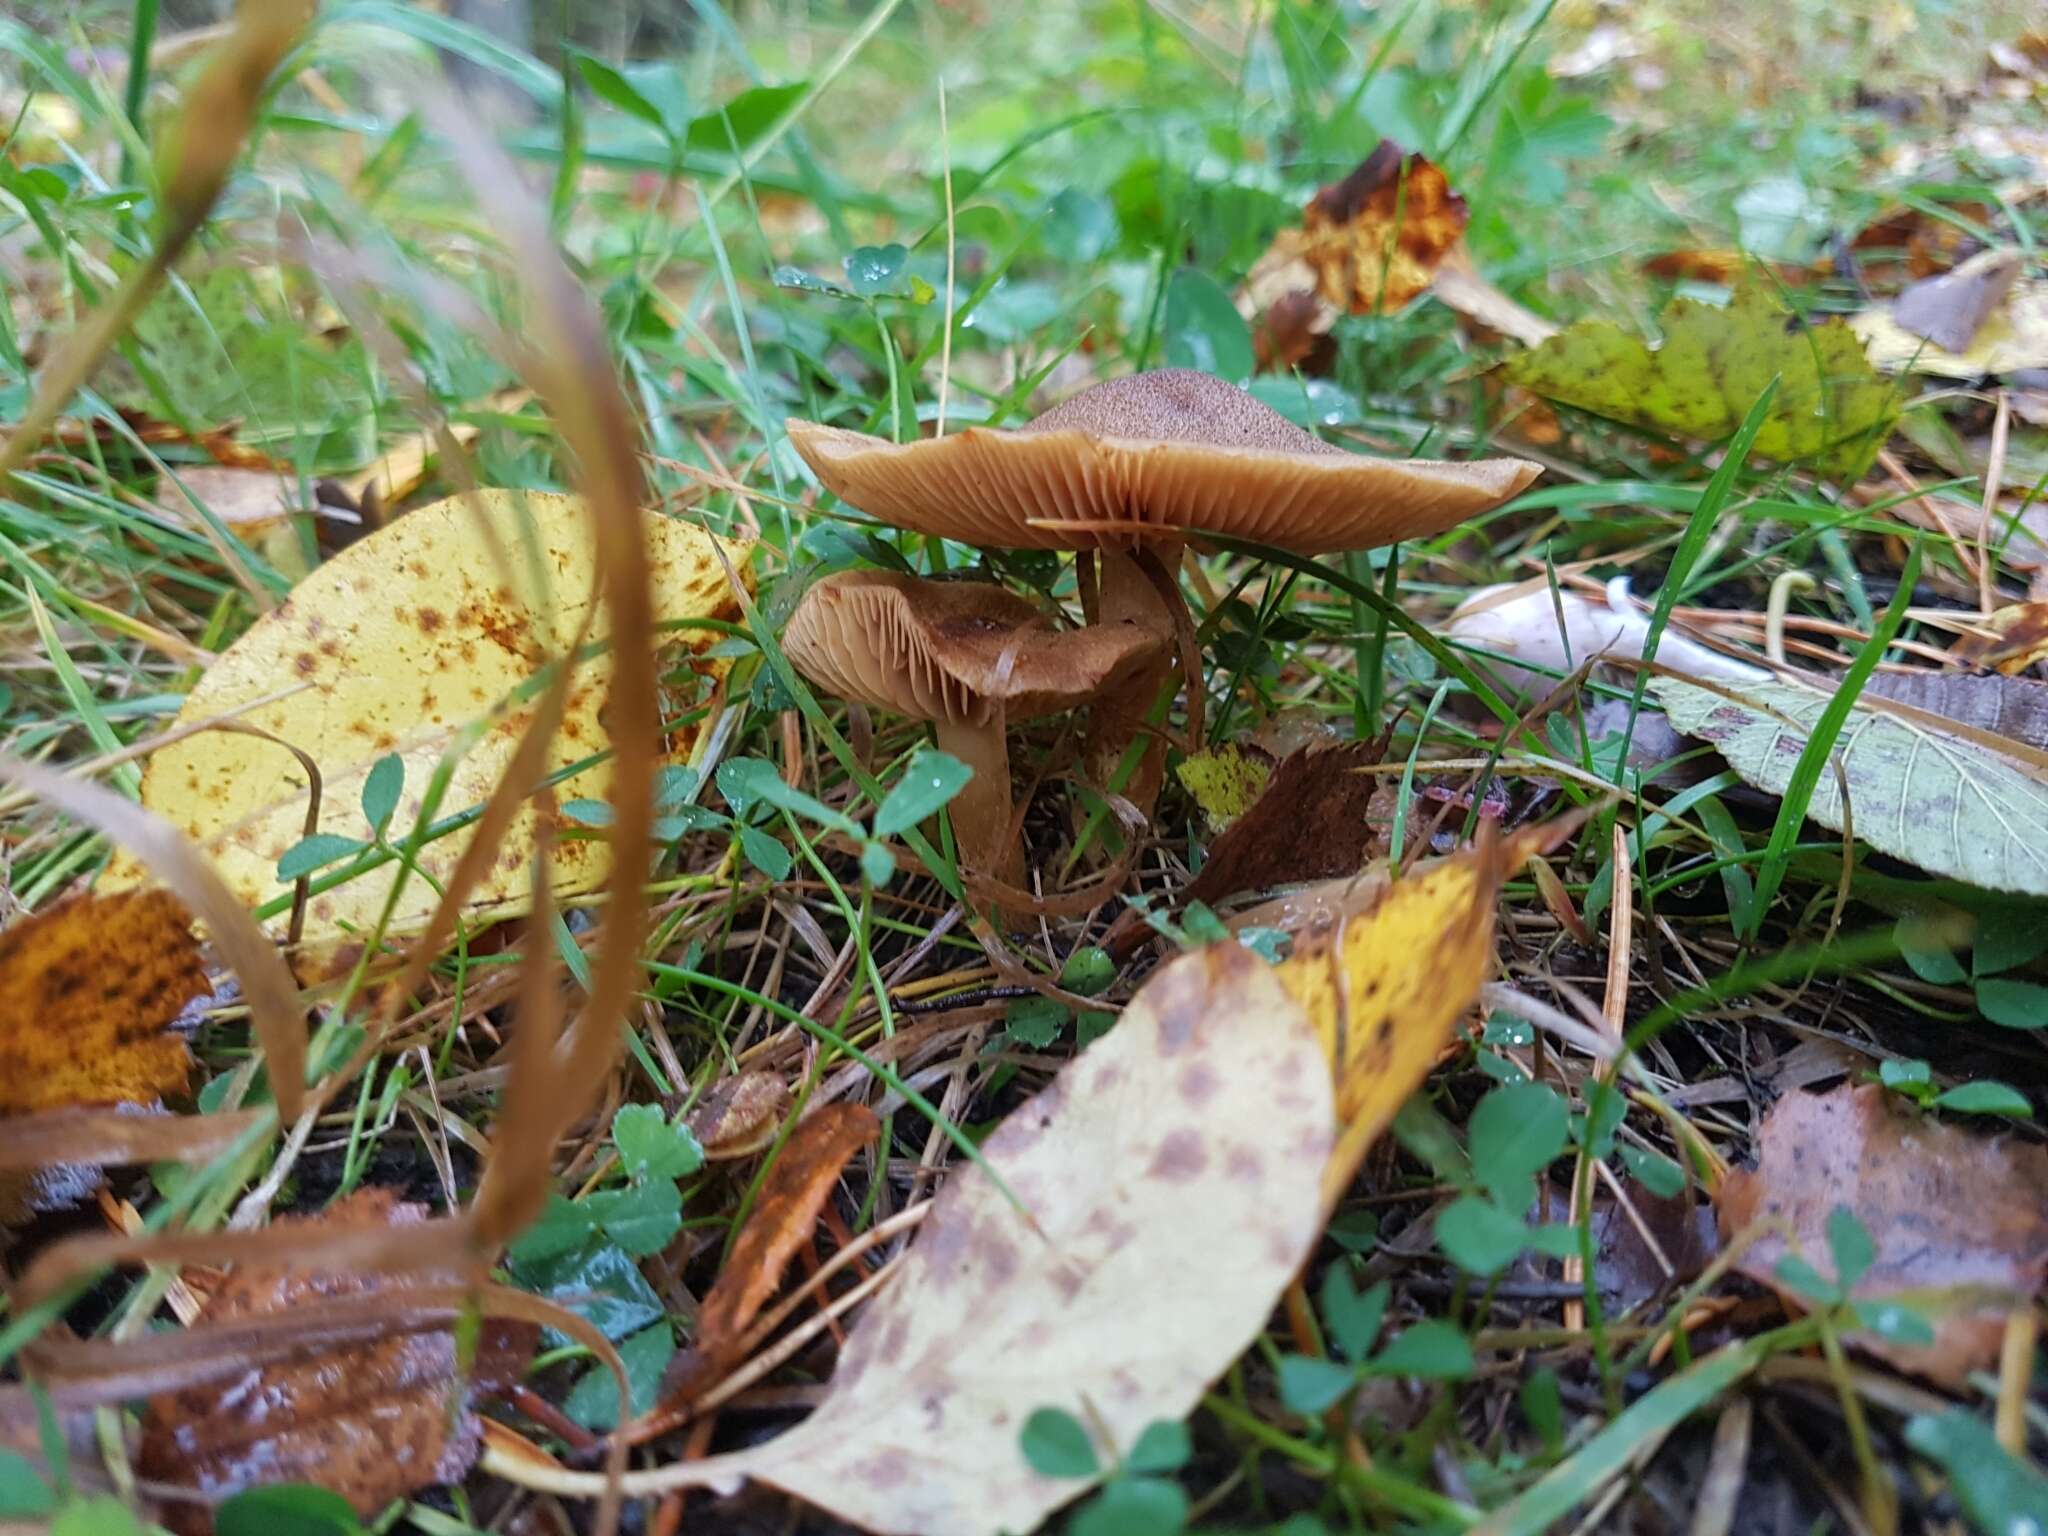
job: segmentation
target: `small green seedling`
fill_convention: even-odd
[[[863,878],[876,890],[886,887],[896,870],[894,855],[883,840],[917,826],[952,800],[972,775],[966,765],[946,754],[925,747],[912,758],[898,784],[886,795],[867,828],[803,791],[786,784],[773,765],[757,757],[737,757],[720,764],[714,779],[732,811],[730,816],[692,803],[700,781],[693,768],[665,767],[656,785],[654,834],[659,841],[672,842],[690,832],[723,829],[732,833],[749,865],[772,880],[786,880],[795,868],[791,850],[769,831],[778,814],[803,820],[856,841]],[[612,825],[612,807],[602,802],[576,799],[563,805],[564,816],[585,826],[600,828]]]
[[[525,1287],[542,1294],[575,1294],[595,1298],[577,1309],[617,1343],[630,1386],[632,1412],[644,1412],[654,1404],[662,1374],[674,1353],[674,1336],[660,1303],[637,1270],[637,1261],[665,1249],[681,1230],[684,1199],[677,1183],[702,1169],[703,1152],[690,1128],[651,1105],[624,1105],[614,1117],[612,1137],[625,1182],[593,1191],[576,1201],[552,1194],[539,1220],[516,1240],[509,1252],[515,1275]],[[573,1384],[564,1407],[570,1417],[587,1428],[602,1431],[616,1426],[618,1405],[615,1377],[600,1364]]]
[[[1336,1359],[1290,1354],[1279,1359],[1278,1379],[1284,1406],[1305,1418],[1317,1418],[1372,1377],[1414,1377],[1436,1380],[1460,1380],[1472,1374],[1474,1361],[1469,1342],[1456,1326],[1442,1319],[1426,1319],[1410,1326],[1375,1352],[1391,1293],[1385,1280],[1360,1293],[1348,1261],[1334,1265],[1326,1272],[1318,1300],[1324,1331],[1334,1348]]]
[[[1929,940],[1923,927],[1910,918],[1901,919],[1894,931],[1901,956],[1921,980],[1944,986],[1970,985],[1979,1015],[1992,1022],[2013,1029],[2034,1030],[2048,1027],[2048,986],[2008,975],[2048,952],[2048,922],[2029,909],[1995,911],[1979,917],[1973,937],[1967,971],[1951,947]]]
[[[1007,1040],[1035,1050],[1050,1046],[1077,1016],[1069,1007],[1054,998],[1038,995],[1012,1000],[1005,1012]],[[1062,989],[1090,998],[1104,991],[1115,979],[1115,962],[1106,950],[1093,946],[1082,946],[1070,953],[1057,982]],[[1111,1011],[1090,1009],[1080,1011],[1076,1028],[1077,1043],[1084,1047],[1100,1036],[1114,1023],[1116,1015]]]
[[[1095,1497],[1075,1511],[1067,1527],[1070,1536],[1176,1536],[1185,1529],[1190,1509],[1186,1493],[1169,1475],[1184,1466],[1192,1453],[1187,1429],[1177,1422],[1161,1421],[1146,1426],[1124,1460],[1112,1466]],[[1071,1413],[1047,1406],[1031,1413],[1020,1435],[1020,1448],[1028,1464],[1043,1477],[1059,1479],[1098,1478],[1104,1471],[1088,1428]]]
[[[1907,1347],[1923,1347],[1932,1343],[1935,1335],[1927,1320],[1916,1310],[1894,1300],[1852,1298],[1853,1289],[1875,1263],[1876,1249],[1868,1230],[1848,1206],[1834,1207],[1825,1226],[1835,1277],[1831,1280],[1821,1275],[1808,1261],[1796,1254],[1786,1254],[1774,1268],[1777,1280],[1838,1320],[1870,1331],[1888,1342]]]
[[[282,853],[276,866],[279,881],[290,884],[348,859],[376,851],[400,858],[400,851],[388,840],[389,829],[403,791],[405,776],[403,760],[395,753],[378,758],[367,774],[360,795],[360,807],[372,833],[367,840],[318,831],[300,840]]]
[[[1880,1063],[1877,1079],[1886,1088],[1924,1108],[1943,1109],[1958,1113],[1988,1114],[2018,1118],[2032,1117],[2030,1101],[2009,1085],[1995,1080],[1978,1080],[1939,1090],[1933,1085],[1931,1064],[1921,1059],[1888,1059]]]
[[[1451,1127],[1419,1103],[1396,1118],[1395,1133],[1410,1150],[1429,1162],[1442,1179],[1465,1191],[1437,1216],[1435,1228],[1439,1248],[1459,1267],[1478,1277],[1496,1276],[1531,1247],[1562,1257],[1578,1251],[1572,1229],[1549,1224],[1532,1226],[1526,1218],[1541,1174],[1566,1150],[1573,1129],[1565,1101],[1549,1087],[1524,1079],[1495,1088],[1479,1101],[1470,1118],[1466,1146],[1460,1151]]]
[[[1145,897],[1135,894],[1129,898],[1129,905],[1154,931],[1183,950],[1198,949],[1214,943],[1235,941],[1252,950],[1270,963],[1277,963],[1285,957],[1292,936],[1282,929],[1251,926],[1233,932],[1202,901],[1191,902],[1181,913],[1177,922],[1166,914],[1152,910]]]

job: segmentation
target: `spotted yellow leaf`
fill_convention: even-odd
[[[1338,1117],[1348,1123],[1364,1118],[1384,1125],[1426,1075],[1477,992],[1492,954],[1493,879],[1476,855],[1467,854],[1389,883],[1369,909],[1346,919],[1323,943],[1297,952],[1277,968],[1284,986],[1305,1010],[1323,1045],[1336,1079]]]
[[[1319,942],[1302,945],[1276,969],[1286,991],[1301,1005],[1332,1066],[1341,1133],[1325,1174],[1325,1196],[1333,1199],[1350,1180],[1364,1154],[1449,1047],[1457,1023],[1470,1009],[1493,961],[1494,908],[1501,881],[1531,857],[1552,850],[1582,822],[1576,813],[1547,824],[1526,828],[1373,888],[1363,908],[1346,916]]]
[[[284,604],[258,621],[204,675],[179,711],[179,725],[233,717],[306,754],[320,771],[319,833],[364,840],[372,830],[361,804],[372,766],[392,754],[403,764],[403,786],[388,826],[392,841],[404,839],[422,810],[422,797],[445,754],[458,756],[436,820],[482,805],[496,785],[539,704],[538,668],[569,651],[592,602],[597,579],[591,521],[578,497],[496,490],[426,505],[349,547],[298,585]],[[252,906],[278,904],[290,893],[277,862],[306,836],[308,774],[291,749],[248,735],[206,729],[157,751],[144,773],[142,800],[200,843],[235,893]],[[650,513],[644,530],[658,622],[739,618],[727,571],[750,583],[746,545],[720,542],[689,524]],[[603,761],[579,769],[522,805],[488,871],[468,899],[473,908],[507,914],[521,910],[539,819],[571,800],[605,801],[612,770]],[[544,770],[551,776],[605,752],[604,711],[611,671],[601,610],[570,685]],[[304,937],[316,945],[374,932],[399,871],[389,862],[312,897]],[[392,914],[392,932],[420,926],[461,853],[468,835],[462,829],[428,843]],[[705,655],[717,632],[687,624],[663,632],[676,657],[664,674],[681,683],[664,714],[680,715],[728,664]],[[563,894],[596,888],[608,874],[609,850],[601,838],[562,838],[553,850],[551,884]],[[148,878],[137,863],[120,856],[102,879],[102,889],[138,885]],[[672,734],[671,755],[686,759],[700,725]]]

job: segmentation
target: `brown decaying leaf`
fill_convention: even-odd
[[[2048,660],[2048,602],[2032,601],[2007,605],[1976,621],[1976,629],[1958,637],[1951,648],[1951,654],[1971,665],[2014,676]]]
[[[1239,307],[1255,324],[1255,340],[1261,368],[1286,368],[1303,360],[1340,313],[1393,313],[1427,289],[1440,264],[1462,237],[1468,216],[1464,199],[1452,191],[1442,170],[1419,155],[1410,155],[1386,139],[1344,179],[1320,189],[1305,207],[1301,228],[1283,230],[1249,271],[1238,298]]]
[[[18,1224],[34,1214],[68,1208],[89,1196],[102,1185],[101,1166],[159,1161],[199,1162],[222,1150],[270,1114],[260,1110],[202,1115],[159,1115],[137,1104],[108,1109],[60,1109],[0,1118],[0,1226]]]
[[[1873,674],[1866,684],[1866,694],[2048,752],[2048,685],[2020,677],[1974,675],[1926,670]]]
[[[1896,208],[1865,227],[1850,243],[1860,276],[1867,285],[1882,290],[1944,272],[1975,250],[1979,242],[1966,231],[1969,223],[1982,227],[1996,221],[1999,211],[1981,202],[1952,204],[1946,212],[1954,217],[1913,207]]]
[[[187,910],[167,891],[72,899],[0,932],[0,1115],[115,1102],[146,1103],[183,1092],[190,1063],[187,1045],[168,1029],[185,1005],[207,994],[207,979]]]
[[[1364,862],[1372,839],[1366,813],[1375,780],[1358,770],[1382,761],[1385,742],[1355,741],[1332,746],[1302,748],[1281,760],[1251,808],[1217,837],[1200,871],[1183,892],[1183,900],[1211,903],[1240,892],[1356,873]]]
[[[1644,259],[1640,266],[1645,275],[1671,282],[1685,281],[1714,284],[1730,285],[1746,270],[1749,258],[1740,250],[1725,248],[1707,249],[1678,249],[1659,253]]]
[[[746,1071],[716,1083],[706,1090],[688,1114],[687,1125],[710,1161],[744,1157],[763,1150],[769,1144],[792,1102],[789,1088],[777,1074],[763,1071]]]
[[[1757,1168],[1731,1172],[1716,1195],[1724,1239],[1766,1216],[1788,1222],[1801,1255],[1824,1276],[1834,1276],[1825,1224],[1834,1208],[1847,1205],[1869,1232],[1876,1250],[1875,1264],[1853,1289],[1859,1300],[1888,1297],[1919,1302],[1935,1323],[1935,1343],[1911,1348],[1859,1333],[1853,1341],[1897,1366],[1959,1390],[1969,1372],[1996,1361],[2006,1314],[2013,1305],[2030,1305],[2048,1269],[2048,1148],[2006,1136],[1982,1136],[1908,1107],[1877,1085],[1843,1086],[1823,1095],[1789,1092],[1766,1115],[1759,1135]],[[1741,1258],[1742,1271],[1767,1286],[1776,1286],[1775,1266],[1789,1249],[1775,1234],[1759,1241]]]
[[[1596,1248],[1595,1276],[1610,1317],[1630,1311],[1674,1287],[1694,1281],[1720,1249],[1714,1207],[1699,1202],[1690,1189],[1665,1199],[1636,1186],[1630,1187],[1629,1199],[1641,1228],[1614,1197],[1595,1197],[1590,1216]],[[1569,1192],[1546,1184],[1538,1219],[1560,1223],[1571,1222]],[[1526,1260],[1522,1266],[1531,1279],[1543,1278]]]
[[[748,1326],[777,1289],[789,1261],[810,1236],[848,1161],[877,1135],[879,1120],[867,1107],[843,1102],[819,1106],[798,1123],[764,1180],[758,1198],[713,1288],[701,1304],[692,1348],[677,1357],[666,1378],[664,1398],[692,1392],[728,1368]]]
[[[147,1405],[138,1468],[145,1477],[219,1496],[258,1483],[310,1482],[340,1493],[364,1516],[418,1488],[463,1477],[481,1445],[473,1398],[517,1380],[537,1336],[531,1326],[486,1323],[462,1401],[451,1415],[448,1391],[457,1374],[455,1335],[447,1330],[404,1332],[297,1360],[252,1368],[221,1381],[158,1396]],[[292,1268],[236,1268],[206,1305],[201,1323],[224,1326],[285,1312],[327,1297],[389,1295],[397,1307],[413,1280],[364,1271],[324,1273]],[[427,1220],[425,1207],[398,1201],[390,1190],[372,1189],[356,1193],[314,1219],[284,1218],[294,1226],[409,1225]],[[200,1536],[211,1529],[211,1515],[201,1505],[171,1505],[177,1536]],[[447,1278],[421,1275],[418,1284]]]
[[[129,407],[116,407],[112,414],[83,419],[65,417],[53,424],[49,440],[75,452],[95,443],[104,448],[127,444],[192,446],[206,453],[215,466],[288,473],[288,469],[260,449],[240,443],[235,435],[239,422],[197,431]]]

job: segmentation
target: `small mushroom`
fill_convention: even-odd
[[[790,421],[790,439],[827,488],[846,502],[891,525],[987,547],[1095,550],[1100,556],[1100,622],[1132,621],[1170,636],[1176,622],[1174,573],[1185,536],[1206,534],[1245,539],[1304,555],[1360,550],[1443,531],[1516,495],[1541,471],[1536,464],[1510,457],[1464,462],[1367,458],[1325,443],[1230,383],[1193,370],[1169,369],[1117,378],[1082,391],[1015,431],[971,427],[949,436],[905,444],[810,422]],[[1113,765],[1140,725],[1171,664],[1164,651],[1098,712],[1088,752],[1091,773]]]
[[[1123,685],[1162,652],[1163,636],[1138,624],[1121,623],[1058,631],[1032,603],[987,583],[932,580],[888,572],[863,570],[832,574],[809,589],[788,622],[782,641],[789,660],[806,678],[833,696],[932,723],[939,748],[969,765],[974,776],[951,804],[953,827],[967,867],[1009,885],[1022,884],[1022,845],[1014,829],[1006,735],[1009,720],[1035,718],[1079,706]]]

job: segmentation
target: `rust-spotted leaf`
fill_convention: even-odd
[[[579,498],[533,492],[491,491],[425,506],[351,546],[298,585],[287,602],[252,626],[204,676],[178,713],[181,726],[232,715],[309,755],[321,773],[320,833],[361,840],[372,830],[360,802],[378,760],[394,754],[403,766],[403,788],[390,833],[408,835],[439,763],[471,733],[439,810],[444,817],[484,803],[539,708],[530,683],[545,661],[568,653],[595,597],[593,528]],[[279,878],[278,860],[304,838],[309,787],[305,770],[288,748],[238,734],[202,730],[155,753],[143,779],[143,800],[199,843],[235,893],[251,906],[270,903],[281,931],[289,883]],[[747,579],[747,551],[672,519],[649,514],[644,523],[658,620],[737,619],[726,568]],[[470,903],[502,914],[523,911],[538,820],[558,800],[605,800],[612,770],[603,761],[580,769],[521,809]],[[560,773],[603,753],[611,658],[600,649],[581,658],[543,771]],[[306,933],[312,941],[374,932],[399,872],[393,861],[313,896]],[[394,932],[422,922],[466,843],[461,831],[429,842],[391,917]],[[603,882],[610,865],[602,838],[562,839],[549,866],[557,893],[586,891]],[[677,654],[705,676],[717,676],[727,663],[699,656],[717,636],[700,625],[672,632]],[[144,879],[141,867],[122,857],[102,880],[115,889]],[[688,754],[695,727],[670,740],[677,756]],[[600,615],[591,639],[605,637]]]
[[[1319,1180],[1332,1140],[1332,1093],[1313,1032],[1270,968],[1239,945],[1218,944],[1175,960],[1147,981],[1115,1027],[1001,1123],[980,1148],[987,1167],[960,1166],[948,1178],[895,1277],[859,1317],[818,1407],[796,1428],[764,1445],[626,1476],[629,1497],[694,1486],[729,1488],[748,1476],[776,1485],[863,1529],[895,1536],[986,1536],[1037,1529],[1051,1511],[1085,1491],[1091,1478],[1043,1476],[1018,1451],[1019,1432],[1035,1409],[1057,1407],[1092,1427],[1102,1469],[1125,1457],[1155,1420],[1180,1420],[1267,1323],[1276,1300],[1310,1253],[1322,1225]],[[548,1485],[595,1496],[603,1477],[554,1473]]]
[[[152,891],[72,899],[0,932],[0,1114],[12,1115],[91,1104],[152,1102],[183,1091],[191,1062],[187,1045],[168,1028],[186,1005],[207,993],[207,981],[188,911],[168,892]]]

